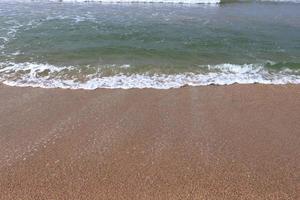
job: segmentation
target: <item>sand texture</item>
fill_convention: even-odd
[[[162,200],[192,199],[221,200],[249,199],[260,200],[272,199],[295,200],[300,199],[300,86],[294,85],[272,86],[274,85],[247,85],[185,87],[180,89],[160,90],[149,89],[113,90],[98,89],[94,91],[53,89],[19,88],[0,85],[0,200],[42,200],[116,199],[141,200],[145,199]]]

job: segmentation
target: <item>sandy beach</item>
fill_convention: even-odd
[[[248,85],[185,87],[180,89],[160,90],[149,89],[111,90],[101,89],[89,91],[85,90],[44,89],[36,88],[20,88],[0,85],[0,200],[63,199],[172,199],[253,199],[257,200],[276,199],[300,199],[300,85],[285,85],[279,86],[254,84]]]

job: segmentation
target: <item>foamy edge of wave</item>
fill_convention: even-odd
[[[83,3],[90,2],[107,3],[111,4],[110,3],[116,4],[114,3],[165,3],[184,4],[217,4],[221,2],[221,0],[15,0],[20,2],[24,1],[43,2],[53,2],[72,3]]]
[[[232,1],[221,0],[14,0],[12,1],[19,2],[50,2],[71,3],[93,3],[114,4],[118,4],[123,3],[127,4],[136,3],[158,3],[179,4],[212,4],[210,5],[225,3],[231,3]],[[268,2],[273,3],[271,2],[278,3],[300,3],[300,0],[257,0],[253,2]],[[250,2],[248,1],[233,1],[234,2],[244,3],[245,2]],[[4,2],[9,0],[3,0]]]
[[[66,69],[71,70],[75,68],[71,66],[67,67],[59,67],[47,64],[25,63],[16,64],[14,63],[7,63],[11,65],[0,69],[0,82],[9,86],[30,87],[51,88],[74,89],[80,89],[93,90],[99,88],[116,89],[147,88],[162,89],[179,88],[183,86],[190,86],[219,85],[228,85],[236,83],[241,84],[251,84],[255,83],[266,84],[300,84],[300,80],[299,69],[296,76],[291,69],[287,69],[274,73],[272,73],[260,66],[249,64],[241,65],[225,64],[210,66],[207,67],[214,72],[202,74],[189,73],[168,75],[166,74],[156,74],[152,75],[142,74],[130,74],[132,75],[118,74],[113,76],[101,77],[96,77],[92,75],[89,75],[90,79],[85,82],[81,82],[74,80],[65,80],[54,78],[36,76],[37,74],[46,70],[50,73],[59,72]],[[29,73],[16,80],[7,80],[4,75],[6,73],[22,71],[29,71]]]

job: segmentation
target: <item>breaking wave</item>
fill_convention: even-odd
[[[223,3],[242,2],[280,2],[282,3],[287,2],[300,3],[300,0],[13,0],[21,2],[23,1],[42,2],[59,2],[78,3],[91,2],[110,3],[167,3],[192,4],[216,4]]]
[[[236,83],[243,84],[251,84],[255,83],[268,84],[300,84],[300,70],[287,68],[276,70],[267,67],[263,65],[255,64],[234,65],[234,64],[207,65],[203,73],[192,73],[190,72],[178,74],[152,74],[148,73],[140,74],[120,73],[109,76],[102,74],[100,70],[91,74],[83,75],[78,67],[71,66],[65,67],[59,67],[47,64],[27,63],[0,63],[0,82],[10,86],[52,88],[79,89],[86,89],[91,90],[99,88],[107,88],[111,89],[120,88],[124,89],[139,88],[151,88],[160,89],[179,88],[186,85],[191,86],[212,85],[210,84],[221,85],[227,85]],[[117,68],[127,69],[131,67],[128,65],[122,65]],[[203,68],[205,66],[198,66]]]
[[[77,3],[88,2],[92,2],[109,3],[173,3],[192,4],[215,4],[220,3],[220,0],[14,0],[17,1],[24,1],[43,2],[73,2]]]

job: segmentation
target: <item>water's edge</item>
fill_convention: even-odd
[[[236,65],[232,64],[223,64],[210,66],[206,66],[207,72],[197,73],[188,72],[177,74],[148,74],[150,73],[140,74],[136,73],[130,74],[125,72],[107,76],[103,75],[99,71],[93,74],[82,75],[78,76],[79,72],[70,77],[66,75],[77,68],[72,66],[64,67],[59,67],[47,64],[25,63],[0,63],[0,82],[10,86],[52,88],[79,89],[84,89],[91,90],[99,88],[120,89],[141,88],[167,89],[174,88],[179,88],[185,86],[221,85],[242,84],[300,84],[300,70],[294,69],[284,68],[280,70],[268,69],[265,65],[253,64]],[[110,66],[116,68],[131,68],[127,66]]]

